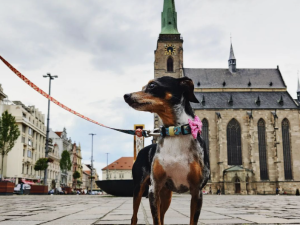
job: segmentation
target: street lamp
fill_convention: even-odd
[[[92,136],[92,145],[91,160],[91,195],[92,193],[93,185],[92,187],[93,183],[93,136],[95,135],[97,134],[89,133],[91,134],[88,134]]]
[[[48,97],[48,107],[47,124],[46,140],[45,157],[46,159],[48,156],[49,139],[49,122],[50,118],[49,120],[50,114],[50,100]],[[46,74],[48,75],[43,75],[44,78],[49,78],[49,98],[51,95],[51,80],[54,80],[54,78],[58,78],[58,76],[53,76],[49,73]],[[48,187],[47,179],[47,169],[45,169],[44,174],[44,185],[46,185],[46,183]]]

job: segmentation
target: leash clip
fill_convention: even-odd
[[[158,128],[154,129],[153,131],[149,130],[148,129],[145,133],[147,134],[143,137],[147,138],[152,137],[160,137],[160,129]]]

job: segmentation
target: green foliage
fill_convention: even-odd
[[[14,147],[15,142],[18,138],[20,136],[20,132],[18,126],[14,117],[6,111],[5,111],[0,119],[0,153],[2,156],[7,155],[10,150]]]
[[[77,171],[76,170],[73,174],[73,178],[76,180],[80,178],[81,176],[79,172]]]
[[[70,153],[66,150],[64,150],[61,155],[60,166],[61,170],[64,171],[70,171],[72,166],[72,163],[70,157]]]
[[[35,171],[43,171],[47,169],[48,167],[48,158],[39,158],[41,159],[37,160],[35,165],[34,168]]]

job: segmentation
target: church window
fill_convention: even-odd
[[[242,159],[241,140],[241,129],[239,124],[237,120],[233,119],[229,122],[229,123],[227,127],[227,147],[228,161],[228,165],[242,165]]]
[[[171,57],[169,57],[167,61],[167,72],[173,72],[173,66],[174,62],[173,64],[173,58]]]
[[[265,121],[262,119],[261,118],[258,122],[258,136],[259,152],[260,170],[260,176],[261,180],[267,180],[269,179],[268,175],[267,160],[266,141],[266,136]]]
[[[207,151],[209,152],[209,126],[208,121],[207,119],[203,119],[202,122],[203,125],[202,130],[202,135],[205,142]]]
[[[290,140],[289,123],[288,119],[284,119],[282,122],[282,135],[283,143],[282,141],[283,149],[284,163],[284,167],[285,179],[287,180],[291,180],[293,179],[292,172],[291,157]]]

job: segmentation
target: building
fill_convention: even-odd
[[[80,178],[76,180],[74,179],[73,178],[73,183],[72,187],[75,188],[76,188],[76,184],[77,182],[77,187],[81,186],[82,182],[82,166],[81,161],[82,159],[81,154],[81,150],[80,143],[78,147],[74,142],[72,149],[70,151],[71,158],[72,164],[72,177],[75,171],[78,171],[80,174]]]
[[[294,100],[287,91],[287,87],[279,68],[265,69],[242,69],[238,68],[232,45],[230,47],[228,63],[228,68],[205,69],[193,68],[183,68],[183,39],[177,28],[177,16],[174,0],[165,0],[162,15],[161,31],[155,52],[154,77],[171,76],[177,78],[186,76],[194,81],[196,96],[200,103],[192,104],[195,114],[201,118],[203,123],[203,136],[209,149],[211,172],[211,179],[208,183],[214,194],[219,186],[224,194],[274,194],[277,186],[281,188],[288,193],[295,194],[296,188],[300,188],[300,155],[299,150],[300,140],[299,119],[300,85],[298,89],[298,100]],[[155,127],[160,126],[159,118],[155,115]]]
[[[49,163],[48,162],[47,175],[47,181],[49,189],[49,190],[52,189],[59,187],[61,182],[60,169],[60,158],[59,149],[57,143],[53,142],[53,139],[49,138],[49,142],[48,147],[49,148],[48,153],[48,158],[53,162]]]
[[[71,138],[68,138],[66,128],[64,128],[62,132],[58,131],[55,132],[50,129],[49,136],[52,140],[52,141],[56,146],[59,157],[60,160],[61,156],[61,155],[64,150],[67,150],[69,153],[72,148],[72,142]],[[59,179],[58,179],[61,186],[67,186],[72,187],[73,180],[72,175],[72,169],[69,171],[60,171]]]
[[[102,169],[102,180],[127,180],[132,179],[132,168],[134,160],[134,158],[132,157],[123,157],[119,159],[110,164]]]
[[[45,157],[46,128],[44,123],[45,119],[45,115],[40,112],[35,106],[25,106],[21,101],[15,101],[11,102],[8,100],[4,101],[5,96],[1,87],[0,92],[1,99],[0,104],[1,114],[6,110],[15,117],[17,123],[20,131],[20,135],[12,149],[4,159],[4,179],[8,179],[17,182],[29,180],[28,181],[36,182],[44,178],[44,174],[34,170],[34,166],[37,160]]]
[[[90,184],[86,185],[90,188],[91,184],[90,185],[91,181],[91,171],[92,169],[90,164],[82,164],[83,172],[84,173],[88,175],[88,180],[86,182]],[[95,190],[99,189],[99,188],[96,183],[95,181],[99,180],[99,176],[97,172],[96,168],[93,168],[93,174],[92,172],[93,182],[93,190]]]

